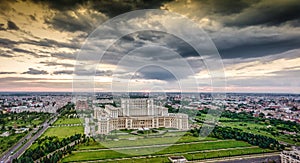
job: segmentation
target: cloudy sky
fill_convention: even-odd
[[[96,1],[68,0],[55,1],[49,0],[16,1],[6,0],[0,0],[0,91],[72,91],[73,78],[91,76],[90,71],[95,69],[95,86],[97,91],[110,91],[113,86],[117,91],[124,85],[121,84],[124,79],[131,79],[127,85],[142,91],[179,91],[211,91],[211,76],[209,72],[209,66],[205,65],[202,59],[192,47],[181,39],[163,32],[153,31],[143,31],[130,34],[121,38],[111,46],[100,61],[80,50],[86,40],[94,30],[105,22],[121,14],[131,11],[143,9],[157,9],[179,14],[191,20],[203,29],[203,30],[216,46],[224,65],[227,92],[277,92],[300,93],[300,4],[298,0],[176,0],[159,1],[137,0],[100,0]],[[189,24],[184,25],[179,22],[172,22],[171,18],[150,15],[131,21],[131,25],[120,23],[117,27],[123,29],[133,28],[140,25],[151,26],[156,23],[160,28],[169,28],[163,22],[171,22],[172,26],[180,31],[185,29]],[[98,63],[97,67],[76,67],[79,53],[82,59],[88,58]],[[167,70],[149,63],[159,63],[176,65]],[[92,46],[101,50],[100,42],[107,39],[99,36]],[[192,83],[184,87],[180,86],[179,82],[186,83]],[[197,87],[192,84],[193,79],[197,80]],[[192,71],[182,68],[188,66],[192,67]],[[179,75],[171,71],[172,69],[178,71]],[[105,35],[114,35],[113,31]],[[136,65],[140,65],[140,69],[135,69]]]

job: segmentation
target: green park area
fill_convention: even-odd
[[[247,113],[234,113],[227,111],[222,113],[222,115],[219,120],[218,125],[224,127],[229,127],[239,129],[245,132],[254,134],[259,135],[267,136],[268,137],[273,138],[281,142],[284,142],[293,145],[300,145],[300,137],[299,133],[300,129],[300,125],[296,123],[292,122],[285,121],[272,119],[268,119],[256,117],[254,117]],[[204,121],[207,116],[211,116],[208,114],[202,113],[195,118],[199,120],[200,121]]]
[[[78,118],[70,118],[62,117],[58,119],[53,125],[58,125],[73,124],[81,124],[82,123],[80,119]]]
[[[163,145],[159,146],[154,144],[161,144],[164,138],[159,139],[155,138],[151,138],[143,140],[139,140],[131,141],[130,147],[126,140],[120,140],[120,142],[111,142],[110,149],[107,149],[99,144],[96,146],[92,143],[79,146],[79,148],[71,154],[62,159],[63,162],[81,161],[100,160],[111,159],[126,158],[123,160],[117,160],[123,162],[130,161],[125,159],[128,158],[134,157],[136,158],[135,161],[139,162],[140,159],[137,158],[136,157],[144,157],[150,154],[152,158],[146,158],[152,162],[160,160],[164,160],[167,161],[167,156],[176,154],[186,156],[188,160],[197,159],[213,158],[220,156],[231,156],[245,154],[268,152],[270,152],[273,150],[264,149],[254,146],[242,141],[230,140],[217,140],[208,138],[195,141],[192,137],[188,136],[183,136],[187,138],[179,139],[178,143],[168,146]],[[148,142],[141,146],[141,142],[146,140]],[[122,148],[122,145],[126,146],[126,148]],[[191,138],[190,142],[187,140]]]
[[[30,131],[34,128],[46,121],[50,116],[50,114],[46,113],[27,112],[23,112],[21,113],[14,113],[0,114],[0,145],[0,155],[2,154],[16,143],[22,138]]]
[[[22,133],[18,134],[12,134],[6,137],[0,137],[0,154],[1,154],[11,147],[11,146],[17,142],[23,137],[27,134],[25,133]]]
[[[56,136],[60,139],[61,139],[71,136],[75,134],[83,134],[83,126],[62,126],[60,127],[52,127],[47,130],[46,131],[42,136],[42,137],[46,137],[46,136],[50,137],[52,136]]]
[[[186,157],[186,159],[190,161],[197,160],[214,158],[221,157],[236,156],[250,154],[256,154],[258,153],[273,152],[267,149],[263,149],[256,147],[252,147],[254,148],[233,149],[229,150],[228,149],[224,150],[212,151],[206,151],[190,154],[183,154],[184,157]],[[135,163],[154,162],[170,162],[167,157],[168,156],[157,156],[149,157],[145,156],[147,157],[137,158],[130,158],[120,159],[116,159],[112,161],[105,161],[109,163],[111,162],[122,163],[129,163],[133,162]]]

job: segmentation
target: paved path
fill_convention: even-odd
[[[1,156],[0,160],[4,162],[4,161],[8,159],[12,153],[14,153],[17,149],[21,147],[26,140],[29,140],[33,133],[37,131],[37,129],[35,130],[30,131],[27,135],[26,135],[22,138],[14,145],[4,153],[2,157]]]

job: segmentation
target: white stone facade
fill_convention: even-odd
[[[189,125],[188,124],[188,115],[181,113],[168,113],[168,109],[164,107],[160,106],[155,106],[153,103],[153,99],[143,98],[138,98],[136,99],[121,99],[121,107],[119,108],[115,107],[111,105],[105,105],[105,108],[95,107],[94,112],[93,119],[96,120],[96,125],[95,134],[108,134],[111,130],[128,129],[151,128],[167,127],[165,128],[175,128],[181,130],[187,130]],[[88,131],[90,127],[86,126],[85,133],[89,136]]]

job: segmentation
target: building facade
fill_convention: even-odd
[[[135,99],[121,99],[121,107],[119,108],[115,107],[111,105],[105,105],[105,108],[95,107],[94,110],[93,118],[95,122],[95,132],[92,134],[108,134],[110,131],[124,129],[134,129],[157,128],[162,127],[171,128],[175,128],[181,130],[187,130],[189,125],[188,124],[188,115],[181,113],[168,113],[168,109],[161,106],[157,106],[153,104],[153,99],[143,98],[137,98]],[[85,129],[85,134],[91,135],[90,126],[85,125],[87,129]]]
[[[300,150],[295,147],[293,147],[291,151],[282,151],[280,155],[281,159],[281,163],[300,163]]]

